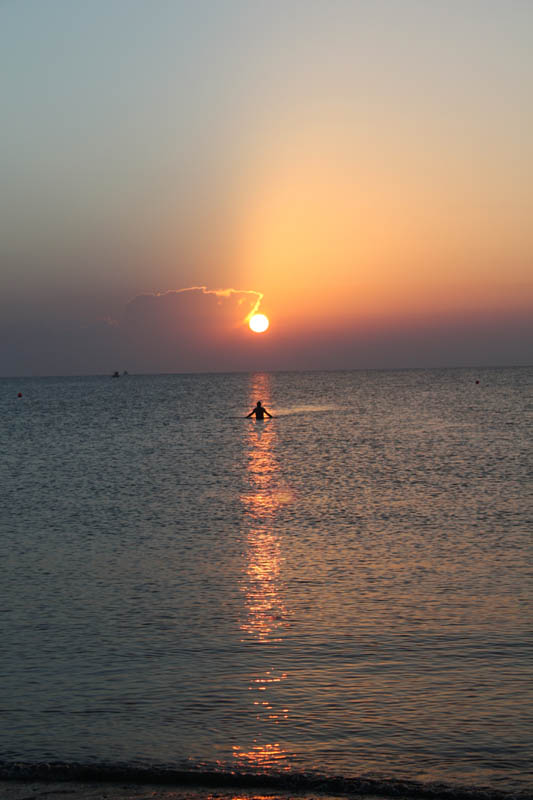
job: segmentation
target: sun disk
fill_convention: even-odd
[[[257,333],[261,333],[267,330],[269,326],[269,321],[267,317],[263,314],[256,314],[250,318],[249,322],[249,326],[252,331]]]

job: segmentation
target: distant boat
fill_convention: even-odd
[[[112,376],[114,378],[119,378],[120,376],[119,372],[117,371],[115,371]]]

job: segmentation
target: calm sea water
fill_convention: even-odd
[[[391,785],[403,780],[515,791],[531,790],[530,600],[532,368],[513,369],[143,376],[0,380],[0,549],[1,559],[0,760],[26,763],[119,764],[247,773],[370,777]],[[276,418],[262,423],[242,418],[260,398]]]

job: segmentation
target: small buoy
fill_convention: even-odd
[[[476,380],[476,384],[479,384],[479,380]]]
[[[19,392],[18,395],[19,399],[20,398],[23,396],[21,392]]]

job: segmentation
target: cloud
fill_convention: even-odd
[[[203,285],[155,294],[142,294],[135,297],[126,305],[124,323],[129,329],[140,325],[192,338],[205,333],[206,329],[221,334],[225,331],[245,324],[250,316],[258,310],[263,294],[253,290],[223,289],[211,290]]]
[[[124,354],[133,369],[153,371],[174,371],[208,369],[235,368],[235,354],[245,343],[245,335],[250,339],[247,324],[248,319],[259,308],[263,295],[259,291],[228,288],[211,290],[202,285],[159,293],[141,294],[135,297],[127,304],[119,327],[124,346]]]
[[[210,289],[202,285],[157,293],[139,294],[120,308],[115,307],[111,314],[88,312],[81,297],[65,303],[60,296],[48,305],[33,308],[20,306],[17,314],[0,314],[0,375],[42,374],[72,374],[111,373],[115,370],[134,372],[178,372],[240,369],[242,355],[253,350],[252,337],[247,325],[248,317],[259,308],[263,295],[260,291],[229,288]]]

